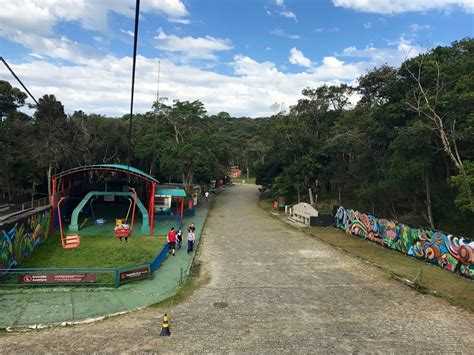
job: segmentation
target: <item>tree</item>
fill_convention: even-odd
[[[47,178],[48,188],[48,193],[51,197],[51,184],[52,170],[58,168],[68,154],[68,134],[67,117],[64,111],[64,107],[61,102],[56,99],[54,95],[44,95],[38,102],[34,116],[34,130],[36,138],[32,143],[34,147],[32,153],[38,168],[44,171]]]
[[[18,108],[24,106],[26,97],[28,96],[19,89],[15,87],[12,87],[10,83],[6,81],[0,80],[0,121],[3,121],[10,113],[15,112]]]
[[[440,141],[443,150],[461,177],[456,180],[458,185],[464,180],[463,194],[469,201],[469,209],[474,213],[474,197],[469,181],[469,176],[458,148],[456,127],[458,123],[466,120],[469,110],[460,113],[458,108],[453,110],[453,100],[458,106],[462,106],[460,101],[464,101],[472,110],[474,106],[474,90],[472,69],[474,64],[474,46],[471,41],[466,40],[454,44],[452,48],[448,51],[440,49],[436,49],[431,52],[406,61],[400,69],[400,73],[408,84],[407,97],[405,101],[409,109],[424,117],[434,128]],[[458,86],[455,79],[460,79],[469,91],[466,97],[453,92]],[[453,61],[457,64],[453,69]],[[466,81],[467,77],[471,79]]]

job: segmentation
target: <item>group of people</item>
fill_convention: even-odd
[[[183,233],[180,228],[177,233],[173,226],[168,233],[167,238],[169,254],[175,255],[175,253],[181,249],[183,238]],[[190,223],[187,228],[187,252],[188,254],[192,252],[194,248],[195,234],[195,227],[194,223]]]

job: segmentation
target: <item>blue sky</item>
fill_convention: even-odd
[[[303,87],[345,83],[356,85],[358,77],[374,67],[386,63],[396,67],[407,57],[411,57],[439,45],[448,45],[453,41],[474,35],[474,1],[467,0],[186,0],[141,0],[135,112],[148,111],[156,98],[158,60],[161,64],[160,93],[170,103],[174,100],[202,100],[210,114],[225,111],[236,116],[266,116],[296,104]],[[36,97],[51,93],[64,103],[67,112],[81,109],[88,113],[119,115],[127,113],[129,105],[134,13],[135,0],[0,0],[0,53],[12,66]],[[0,70],[0,78],[15,83],[3,66]]]

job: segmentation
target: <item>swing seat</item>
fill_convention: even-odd
[[[130,226],[128,225],[123,224],[114,228],[115,236],[118,237],[129,237],[130,235]]]
[[[63,247],[64,249],[68,249],[77,248],[80,244],[80,236],[77,234],[68,234],[62,241]]]

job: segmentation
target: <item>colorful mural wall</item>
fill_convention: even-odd
[[[474,279],[474,242],[465,238],[461,238],[438,231],[419,228],[413,228],[408,225],[385,219],[379,218],[339,206],[335,216],[336,227],[354,235],[365,238],[384,246],[439,266],[451,272],[458,272],[467,278]]]
[[[35,212],[20,219],[11,224],[7,224],[0,226],[0,275],[9,269],[15,267],[20,264],[23,259],[28,255],[34,252],[48,237],[50,221],[50,209],[48,208],[39,212]]]

